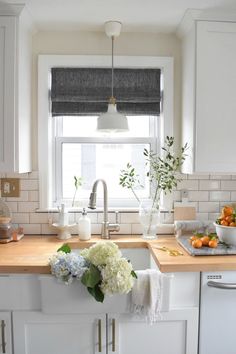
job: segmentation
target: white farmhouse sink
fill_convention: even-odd
[[[85,286],[78,282],[76,282],[68,286],[60,283],[58,281],[54,276],[48,275],[40,275],[41,290],[42,310],[45,313],[69,314],[82,313],[125,313],[129,312],[130,304],[130,294],[126,295],[122,295],[106,296],[104,301],[102,304],[95,301],[88,292]],[[123,256],[130,260],[135,270],[145,269],[155,267],[155,264],[148,249],[140,248],[126,248],[121,250]],[[166,289],[167,294],[164,295],[165,299],[169,298],[169,284],[168,282]],[[73,252],[78,252],[81,250],[73,250]],[[164,293],[165,289],[163,289]]]

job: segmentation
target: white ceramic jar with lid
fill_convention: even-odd
[[[79,217],[78,226],[79,239],[85,241],[85,240],[89,240],[91,237],[91,221],[89,217],[88,218],[86,210],[87,209],[83,208],[82,214],[80,218]]]

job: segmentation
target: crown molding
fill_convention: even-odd
[[[194,25],[195,21],[208,21],[229,22],[236,22],[236,11],[232,11],[230,12],[227,10],[220,8],[212,10],[212,9],[208,10],[188,9],[186,11],[178,27],[177,28],[176,33],[179,38],[181,38],[188,32],[189,32],[193,25]]]

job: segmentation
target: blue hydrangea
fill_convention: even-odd
[[[74,253],[70,253],[58,252],[58,253],[52,256],[49,261],[51,268],[51,273],[57,277],[59,279],[65,283],[68,284],[72,283],[75,278],[80,279],[85,271],[89,268],[89,263],[81,256]]]

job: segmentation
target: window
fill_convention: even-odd
[[[39,165],[40,187],[40,205],[42,209],[53,207],[63,199],[72,200],[74,190],[73,179],[74,175],[83,177],[83,185],[79,192],[79,200],[84,198],[86,206],[93,182],[98,178],[103,178],[108,182],[109,205],[114,205],[118,207],[137,206],[132,194],[119,186],[119,172],[129,161],[135,166],[141,176],[144,189],[139,191],[142,197],[148,198],[150,186],[143,173],[145,161],[142,154],[144,147],[150,149],[158,151],[163,137],[172,134],[173,96],[173,65],[172,58],[132,57],[117,57],[116,65],[120,67],[149,68],[160,68],[163,74],[164,101],[161,115],[147,114],[139,115],[128,113],[130,131],[121,135],[107,136],[102,136],[95,131],[97,115],[63,115],[63,112],[57,116],[51,117],[49,108],[48,93],[51,69],[55,67],[110,67],[110,57],[86,56],[39,56],[39,62],[38,116],[39,122]]]
[[[157,133],[158,116],[143,116],[128,116],[129,127],[130,129],[128,133],[101,136],[101,134],[96,132],[96,116],[79,116],[55,117],[56,132],[55,167],[55,195],[54,200],[57,205],[61,200],[71,202],[74,191],[74,176],[82,176],[83,182],[79,192],[80,207],[83,200],[88,201],[89,195],[94,181],[99,178],[105,179],[107,183],[109,195],[109,203],[118,206],[131,206],[137,204],[134,199],[132,193],[119,186],[119,179],[120,171],[129,162],[135,167],[140,177],[140,181],[143,187],[136,191],[141,198],[148,198],[150,191],[149,181],[145,176],[143,172],[145,169],[145,161],[143,157],[143,152],[144,148],[155,151],[157,144]],[[98,192],[103,192],[99,188]]]

